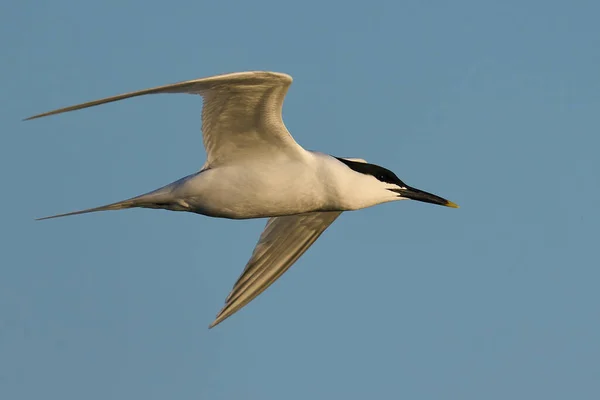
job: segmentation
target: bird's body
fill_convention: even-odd
[[[354,171],[334,157],[318,152],[304,151],[302,158],[293,160],[280,159],[270,160],[244,160],[238,164],[205,169],[167,186],[166,192],[171,193],[173,199],[182,200],[185,210],[213,217],[221,217],[233,219],[247,219],[291,215],[316,211],[347,211],[368,207],[382,202],[380,193],[376,192],[373,196],[368,197],[371,179],[360,173]],[[397,196],[390,193],[389,201],[395,200]],[[376,190],[380,186],[375,182]]]
[[[315,211],[329,211],[338,209],[342,206],[339,194],[341,188],[332,175],[336,168],[347,168],[334,158],[327,155],[305,151],[302,158],[293,160],[279,159],[258,161],[254,160],[244,160],[238,164],[205,169],[180,181],[176,186],[174,195],[187,203],[190,211],[209,216],[236,219],[261,218],[296,214]]]
[[[269,72],[242,72],[199,79],[126,94],[82,104],[34,116],[29,119],[80,109],[140,95],[156,93],[182,93],[201,94],[205,100],[202,115],[204,144],[207,151],[207,159],[200,171],[146,194],[105,206],[48,217],[44,219],[97,211],[114,210],[138,207],[184,211],[215,217],[235,219],[269,218],[267,225],[245,269],[227,299],[225,306],[211,326],[215,325],[234,313],[263,291],[291,266],[343,211],[356,210],[391,201],[413,199],[453,207],[457,205],[442,198],[407,186],[391,171],[360,159],[337,158],[326,154],[305,150],[295,142],[285,127],[281,118],[281,109],[286,92],[292,80],[288,75]]]

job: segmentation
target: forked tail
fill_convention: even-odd
[[[88,213],[101,211],[116,210],[126,209],[130,208],[139,207],[140,203],[135,199],[126,200],[98,207],[77,211],[45,217],[36,219],[36,221],[44,220],[62,217],[75,215]]]
[[[173,197],[172,188],[173,184],[171,184],[151,192],[125,200],[118,202],[98,207],[50,216],[36,219],[37,221],[55,218],[95,212],[113,210],[119,210],[138,207],[149,208],[179,210],[185,210],[177,204],[177,199]]]

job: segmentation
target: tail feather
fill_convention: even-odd
[[[129,199],[98,207],[50,216],[36,219],[37,221],[82,214],[101,211],[128,209],[138,207],[160,209],[167,209],[177,211],[182,211],[187,210],[186,206],[181,204],[173,194],[173,188],[180,184],[180,180],[145,194],[140,195]]]
[[[38,221],[56,218],[75,215],[88,213],[101,211],[116,210],[126,209],[140,206],[139,203],[132,199],[127,200],[103,206],[77,211],[61,214],[39,218],[35,220]]]

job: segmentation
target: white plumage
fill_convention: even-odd
[[[210,327],[215,326],[233,314],[262,292],[290,267],[343,211],[355,210],[391,201],[413,199],[457,208],[454,203],[408,186],[390,171],[361,159],[338,158],[321,153],[304,150],[290,135],[282,120],[282,105],[292,79],[288,74],[258,71],[234,73],[199,79],[133,92],[67,107],[28,118],[32,119],[90,107],[146,94],[175,93],[197,94],[203,96],[202,123],[203,140],[207,158],[200,171],[156,190],[130,199],[100,207],[42,218],[46,219],[97,211],[116,210],[136,207],[186,211],[214,217],[240,219],[269,217],[266,227],[246,267],[227,298],[226,304]]]

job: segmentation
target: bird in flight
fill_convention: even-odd
[[[456,203],[407,185],[390,170],[361,159],[337,157],[304,149],[291,137],[282,120],[282,108],[285,96],[292,81],[291,76],[282,73],[256,71],[222,74],[123,94],[39,114],[25,119],[30,120],[149,94],[172,93],[196,94],[203,98],[202,119],[203,142],[206,152],[206,162],[199,171],[151,192],[104,206],[41,218],[40,220],[99,211],[128,209],[136,207],[190,212],[215,217],[234,219],[268,218],[265,228],[245,268],[225,300],[225,305],[208,328],[215,326],[238,311],[266,289],[290,267],[344,211],[356,210],[388,202],[409,199],[456,208]]]

